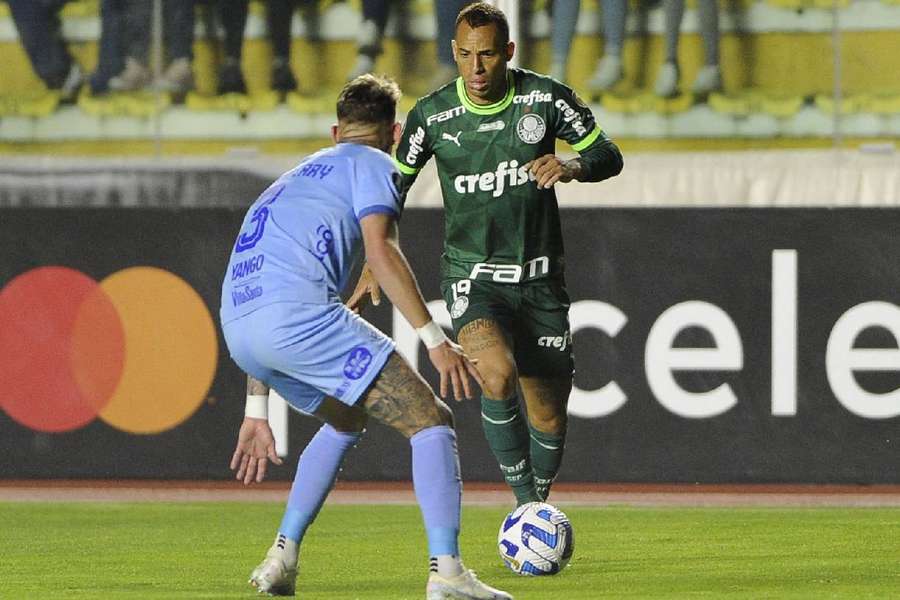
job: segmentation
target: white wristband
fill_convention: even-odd
[[[419,336],[422,341],[426,346],[430,350],[435,348],[448,340],[448,339],[441,327],[432,320],[422,327],[416,329]]]
[[[261,419],[268,419],[268,395],[247,395],[246,399],[245,414],[246,417]]]

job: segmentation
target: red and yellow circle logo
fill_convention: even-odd
[[[79,271],[63,267],[40,267],[14,277],[0,292],[0,406],[13,420],[36,431],[63,432],[81,428],[98,417],[117,429],[130,433],[151,434],[166,431],[187,420],[204,400],[215,375],[218,353],[215,325],[204,302],[191,286],[171,272],[151,267],[133,267],[114,273],[99,283]]]

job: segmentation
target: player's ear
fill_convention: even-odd
[[[457,44],[455,39],[451,39],[451,44],[452,54],[454,58],[454,60],[456,60],[457,52]]]
[[[333,142],[336,143],[338,142],[338,125],[334,123],[331,127],[331,137]]]
[[[392,130],[393,141],[394,145],[399,144],[401,138],[402,130],[402,125],[398,122],[394,122]]]
[[[506,48],[506,58],[507,62],[511,61],[514,55],[515,51],[515,43],[512,41],[508,41]]]

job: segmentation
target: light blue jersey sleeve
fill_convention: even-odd
[[[356,160],[352,185],[352,193],[353,211],[358,221],[367,216],[373,214],[388,214],[399,220],[402,210],[398,187],[399,175],[391,159],[387,154],[371,148],[364,148],[369,155],[363,160]]]

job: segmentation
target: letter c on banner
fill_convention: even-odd
[[[0,407],[15,421],[36,431],[63,432],[81,428],[98,417],[115,428],[128,433],[155,434],[172,428],[187,420],[204,400],[214,377],[219,352],[215,327],[205,303],[191,286],[171,272],[151,267],[134,267],[115,272],[99,283],[75,269],[54,266],[37,268],[14,277],[0,292]]]

